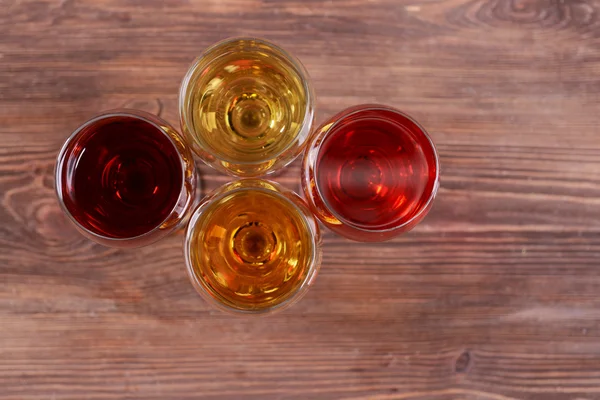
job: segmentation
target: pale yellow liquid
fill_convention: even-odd
[[[215,48],[204,57],[213,59],[207,66],[201,64],[187,91],[188,103],[191,111],[190,132],[203,147],[222,160],[234,163],[253,163],[264,162],[274,159],[292,145],[301,131],[307,107],[307,94],[300,75],[294,65],[276,49],[260,44],[251,51],[242,48],[221,54],[225,49]]]
[[[236,190],[212,202],[201,215],[194,228],[189,244],[190,259],[194,275],[211,295],[220,302],[235,309],[256,311],[276,306],[286,301],[306,282],[314,257],[313,237],[300,212],[290,201],[275,193],[259,189]]]

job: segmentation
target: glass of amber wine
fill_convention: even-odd
[[[195,168],[190,149],[173,127],[157,116],[138,110],[121,109],[107,112],[90,119],[74,131],[64,144],[58,155],[55,172],[56,191],[62,208],[79,230],[87,237],[101,244],[114,247],[137,247],[149,244],[163,237],[177,227],[191,207],[196,184]]]
[[[303,160],[302,177],[302,186],[310,207],[320,220],[332,230],[348,238],[359,241],[381,241],[389,239],[413,228],[429,212],[439,185],[439,162],[434,144],[424,129],[409,116],[391,107],[367,104],[349,108],[336,115],[319,127],[310,142]]]
[[[243,179],[225,185],[206,198],[193,213],[188,226],[184,248],[188,275],[193,285],[200,294],[211,303],[226,311],[250,314],[264,314],[280,310],[292,304],[304,295],[317,273],[321,258],[318,224],[302,199],[294,193],[270,181],[254,179]]]
[[[304,148],[310,133],[314,111],[314,95],[306,70],[298,60],[277,46],[267,41],[254,38],[233,38],[216,44],[205,51],[192,65],[183,80],[180,89],[179,104],[182,129],[197,155],[210,166],[231,175],[243,177],[255,177],[271,173],[285,166],[295,159]]]

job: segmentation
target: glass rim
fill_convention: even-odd
[[[180,84],[178,103],[181,123],[184,124],[186,129],[191,132],[195,132],[195,129],[190,129],[188,106],[186,99],[188,91],[189,84],[195,72],[207,55],[217,48],[223,46],[240,41],[257,42],[273,49],[278,53],[293,66],[301,80],[303,88],[306,94],[306,108],[302,122],[298,129],[298,134],[293,138],[296,139],[307,125],[312,124],[314,116],[314,106],[315,96],[308,71],[299,59],[276,44],[268,40],[256,37],[248,36],[240,36],[238,37],[231,37],[218,41],[207,48],[192,62]],[[292,140],[289,144],[267,159],[256,161],[241,161],[215,155],[211,146],[207,146],[204,140],[194,134],[193,140],[204,148],[210,150],[210,155],[220,161],[238,165],[257,165],[275,159],[295,145],[295,140]],[[219,55],[207,62],[208,65],[224,55]],[[306,143],[310,137],[310,129],[305,140]],[[294,161],[292,159],[286,165]]]
[[[311,166],[314,171],[316,171],[318,159],[328,135],[345,119],[354,115],[367,111],[386,111],[391,112],[409,120],[417,126],[429,144],[433,155],[436,172],[434,182],[426,201],[414,215],[404,222],[390,226],[382,228],[368,228],[352,222],[338,214],[330,205],[322,194],[316,172],[315,175],[315,187],[319,197],[329,213],[330,213],[339,221],[355,230],[367,233],[386,233],[401,229],[409,225],[414,221],[419,219],[424,212],[425,214],[435,198],[439,187],[440,169],[439,156],[436,148],[431,138],[426,130],[413,118],[407,114],[393,107],[377,104],[363,104],[350,107],[333,116],[336,120],[322,132],[317,128],[317,133],[312,139],[315,143],[319,137],[323,138],[319,144],[314,158],[314,162]],[[373,119],[380,119],[389,120],[389,118],[378,116],[373,117]]]
[[[238,315],[265,316],[282,310],[292,305],[304,296],[316,277],[320,268],[320,252],[319,233],[312,230],[311,222],[304,211],[282,193],[288,192],[303,201],[301,197],[291,190],[286,188],[275,182],[258,178],[242,178],[225,184],[216,189],[202,200],[191,214],[185,234],[184,243],[184,257],[186,268],[186,272],[196,292],[211,305],[229,314]],[[191,258],[191,240],[199,221],[208,206],[213,203],[231,194],[250,190],[255,190],[275,196],[294,207],[306,228],[311,232],[311,256],[307,274],[300,286],[281,302],[272,306],[260,309],[242,309],[234,307],[227,303],[220,301],[220,297],[213,296],[212,291],[207,288],[197,276]],[[231,186],[235,184],[242,184],[250,181],[266,182],[278,190],[274,190],[257,187],[240,187],[227,190]],[[315,226],[319,223],[311,212],[309,215],[313,217]]]
[[[77,228],[94,237],[107,242],[123,242],[132,241],[144,238],[151,235],[160,230],[160,227],[171,218],[177,207],[181,198],[185,191],[186,173],[186,166],[182,159],[181,153],[175,142],[165,130],[149,118],[156,118],[160,122],[173,129],[170,125],[160,117],[144,111],[125,108],[118,108],[105,111],[100,113],[89,119],[73,131],[63,144],[57,156],[54,172],[55,184],[55,192],[58,198],[60,206]],[[132,117],[143,121],[150,124],[167,137],[179,156],[178,157],[182,175],[182,180],[178,198],[166,217],[152,229],[146,232],[136,236],[126,237],[112,237],[100,234],[85,227],[77,220],[66,206],[62,190],[62,173],[64,166],[66,151],[69,146],[83,130],[93,124],[102,120],[115,117]],[[192,200],[188,200],[188,204]]]

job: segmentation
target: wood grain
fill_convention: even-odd
[[[583,400],[600,399],[600,5],[597,0],[207,0],[0,0],[0,399],[384,399]],[[318,98],[318,122],[347,106],[371,101],[393,105],[416,117],[431,133],[441,153],[442,185],[432,212],[412,233],[382,244],[355,244],[326,232],[323,267],[313,289],[298,305],[272,318],[239,319],[212,310],[195,294],[184,273],[181,232],[151,247],[128,251],[104,248],[82,238],[61,213],[53,193],[52,169],[60,144],[76,126],[99,111],[122,106],[146,109],[176,123],[178,85],[190,62],[209,44],[233,35],[254,35],[274,40],[298,56],[310,71]],[[201,166],[205,190],[215,189],[229,179]],[[291,188],[299,188],[297,162],[274,179]]]

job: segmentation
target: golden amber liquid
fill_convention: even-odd
[[[275,192],[253,188],[232,191],[212,201],[202,213],[194,226],[189,245],[190,264],[198,282],[220,303],[238,310],[258,311],[282,304],[294,294],[306,281],[310,274],[315,252],[312,234],[300,211],[290,200]]]
[[[259,43],[249,40],[242,40],[223,48],[218,46],[203,57],[212,60],[207,65],[200,63],[186,92],[186,101],[191,111],[190,116],[191,134],[208,150],[219,159],[234,163],[253,163],[269,161],[275,158],[293,144],[300,133],[304,122],[308,96],[298,71],[286,55],[264,43]]]

